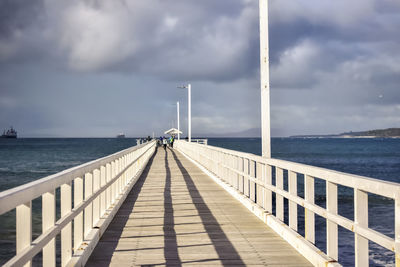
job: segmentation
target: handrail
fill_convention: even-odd
[[[355,233],[355,260],[356,266],[369,266],[369,256],[368,241],[372,241],[389,250],[395,252],[396,263],[400,265],[400,184],[331,170],[277,159],[270,159],[252,154],[211,146],[200,145],[195,143],[177,142],[176,147],[187,156],[203,167],[213,175],[229,186],[228,190],[232,189],[238,192],[240,197],[244,197],[246,201],[255,204],[250,205],[251,209],[267,212],[268,216],[261,217],[267,223],[267,218],[279,223],[268,223],[274,226],[276,231],[287,234],[294,231],[298,237],[302,239],[303,244],[313,247],[315,242],[315,213],[327,220],[327,256],[331,259],[331,263],[338,261],[338,225]],[[395,238],[391,238],[368,227],[368,192],[394,200],[395,214]],[[353,221],[338,214],[338,195],[337,188],[338,184],[354,189],[354,205],[355,215]],[[326,209],[315,204],[315,178],[326,182]],[[298,224],[297,207],[302,206],[305,211],[305,237],[300,236],[297,232]],[[304,198],[299,196],[297,190],[297,174],[304,174]],[[288,208],[289,224],[284,226],[284,198],[289,201]],[[317,255],[308,255],[311,262],[317,265],[324,263],[325,258],[316,261]],[[276,215],[272,217],[272,197],[274,193],[276,200],[275,205]],[[285,169],[287,173],[288,190],[284,189]],[[297,238],[292,240],[292,245],[296,247],[299,242]],[[314,249],[317,254],[323,253]],[[275,177],[275,185],[271,183]]]
[[[75,167],[73,167],[55,174],[46,177],[2,192],[0,192],[0,215],[10,211],[18,205],[25,203],[30,200],[38,197],[52,189],[71,181],[75,178],[79,177],[112,161],[119,158],[124,155],[136,150],[146,145],[147,144],[141,144],[143,145],[133,147],[123,150],[102,158],[91,161]]]
[[[0,215],[16,207],[17,255],[7,262],[4,266],[30,266],[32,258],[43,249],[43,266],[55,266],[55,238],[61,231],[61,260],[62,266],[75,265],[70,262],[80,262],[84,264],[91,252],[90,246],[94,246],[103,231],[112,219],[125,197],[137,180],[156,148],[156,141],[151,141],[78,166],[21,186],[0,193]],[[32,200],[42,195],[42,215],[43,233],[32,242],[32,211],[31,204]],[[55,223],[55,214],[56,206],[55,191],[59,187],[61,194],[60,200],[61,218]],[[72,191],[74,200],[72,209]],[[72,233],[72,220],[74,224],[74,228]],[[99,233],[93,237],[94,231]]]
[[[207,145],[208,143],[208,139],[191,139],[191,142],[200,144]]]
[[[394,199],[400,192],[400,184],[398,183],[386,181],[368,177],[356,175],[314,166],[278,159],[268,158],[264,158],[254,154],[243,152],[212,146],[207,146],[209,150],[246,158],[250,160],[269,165],[284,169],[289,169],[298,173],[307,174],[314,177],[322,177],[326,180],[348,187],[356,188],[362,190],[389,198]]]

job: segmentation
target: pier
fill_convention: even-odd
[[[259,266],[274,265],[297,266],[312,266],[309,262],[270,228],[269,228],[196,166],[177,151],[159,148],[148,164],[142,175],[97,245],[88,261],[86,266],[176,266],[185,265],[234,266],[255,265]]]
[[[400,266],[400,184],[277,159],[271,158],[269,56],[268,33],[268,0],[260,0],[260,67],[262,156],[210,146],[205,140],[191,138],[191,84],[182,87],[188,90],[188,140],[175,140],[174,148],[158,148],[155,139],[142,143],[139,138],[136,146],[121,151],[8,190],[0,193],[0,215],[15,211],[16,253],[4,266],[30,266],[39,254],[41,266],[181,266],[185,265],[236,266],[341,266],[339,251],[339,227],[354,235],[354,246],[347,253],[354,254],[355,267],[369,266],[370,247],[372,243],[391,255],[396,266]],[[385,215],[386,219],[394,222],[394,236],[388,236],[369,225],[369,206],[368,199],[372,195],[392,202],[394,215]],[[352,191],[348,200],[354,210],[354,216],[350,218],[340,215],[341,203],[338,196],[342,188]],[[325,224],[323,246],[316,241],[317,215]],[[41,218],[33,218],[32,203],[41,202]],[[322,185],[323,205],[316,203],[316,185]],[[33,235],[32,224],[40,220],[42,231],[38,236]],[[179,103],[177,103],[178,127],[179,133]]]
[[[374,242],[394,255],[397,266],[399,262],[400,184],[384,181],[276,159],[267,159],[256,155],[215,147],[198,142],[176,141],[174,149],[157,148],[156,141],[147,142],[111,155],[0,193],[0,214],[16,209],[16,238],[17,254],[3,266],[30,266],[35,255],[42,252],[42,266],[56,266],[57,261],[62,266],[100,266],[117,265],[148,266],[203,265],[310,266],[340,266],[338,226],[354,233],[354,253],[356,266],[369,266],[369,242]],[[396,236],[392,238],[368,227],[368,193],[394,200],[395,217],[386,219],[395,221]],[[338,185],[354,189],[354,220],[339,215]],[[32,200],[42,199],[42,234],[32,241]],[[326,219],[326,253],[315,245],[316,215]],[[315,185],[317,180],[326,184],[326,208],[315,204]],[[300,215],[304,215],[304,234],[298,229]],[[304,186],[304,195],[298,195],[299,186]],[[60,211],[61,217],[56,220],[56,211]],[[59,189],[60,197],[56,200],[56,193]],[[56,238],[60,238],[60,245],[56,244]]]

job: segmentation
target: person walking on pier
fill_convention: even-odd
[[[160,136],[157,142],[158,146],[162,146],[162,142],[163,138],[164,137]]]
[[[174,140],[174,136],[171,136],[169,140],[170,144],[170,147],[173,148]]]
[[[164,149],[165,151],[166,149],[167,143],[167,139],[164,137],[163,136],[162,142]]]

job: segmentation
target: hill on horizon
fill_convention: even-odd
[[[391,138],[395,137],[396,138],[400,138],[400,128],[389,128],[385,129],[379,129],[363,131],[353,132],[352,131],[339,134],[321,135],[299,135],[291,136],[289,137],[298,138],[323,137],[327,138],[332,137],[341,138],[350,137],[348,138],[357,137],[366,137]]]

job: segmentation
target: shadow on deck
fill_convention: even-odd
[[[263,266],[270,265],[303,266],[312,266],[288,244],[264,224],[200,170],[178,152],[171,150],[158,149],[143,173],[98,244],[88,262],[86,266],[108,266],[113,265],[128,266],[158,266],[162,265],[171,266],[194,265],[201,266],[205,265],[236,266],[254,265]]]

